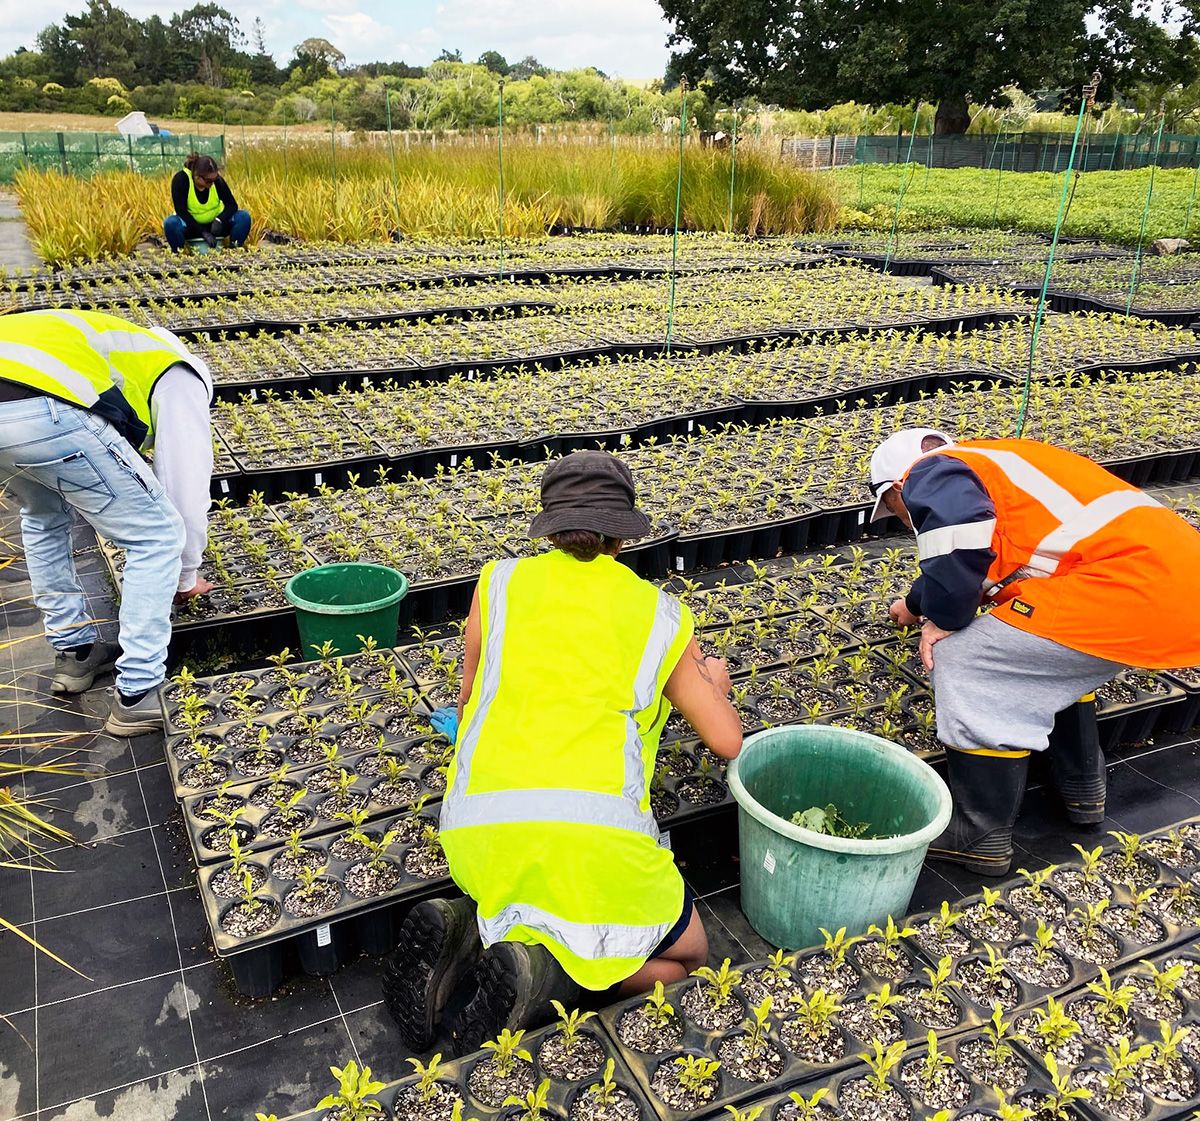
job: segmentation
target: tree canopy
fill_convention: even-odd
[[[1148,84],[1171,88],[1193,82],[1200,70],[1196,31],[1196,0],[1176,11],[1142,0],[884,0],[667,0],[659,3],[674,27],[671,73],[710,82],[717,96],[728,99],[753,95],[788,108],[823,108],[846,100],[870,103],[923,101],[938,104],[936,127],[942,133],[964,132],[969,123],[968,102],[985,103],[1011,84],[1026,89],[1080,85],[1098,68],[1104,94],[1128,94]]]

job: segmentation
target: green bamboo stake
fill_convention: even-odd
[[[1131,284],[1124,314],[1129,315],[1135,298],[1140,276],[1140,267],[1149,213],[1152,201],[1156,173],[1165,123],[1165,111],[1162,111],[1151,157],[1149,183],[1141,220],[1131,279]]]
[[[687,116],[687,79],[682,77],[680,82],[681,96],[681,110],[678,149],[677,187],[675,204],[668,314],[665,351],[670,356],[673,337],[674,318],[676,298],[676,288],[679,230],[680,223],[685,132]]]
[[[738,113],[737,102],[734,103],[731,147],[731,165],[728,209],[727,232],[732,235],[734,227],[734,206],[737,154],[737,133]]]
[[[912,177],[909,168],[911,164],[912,153],[916,135],[916,126],[923,103],[919,102],[917,107],[913,129],[910,138],[900,190],[898,194],[888,246],[884,264],[884,272],[889,268],[894,250],[902,202]]]
[[[505,192],[503,148],[504,128],[504,102],[503,98],[504,80],[501,76],[499,84],[498,121],[498,210],[499,258],[498,276],[502,280],[504,276],[504,214]]]
[[[288,136],[287,105],[285,101],[282,108],[283,122],[283,150],[284,178],[285,190],[289,182]]]
[[[934,158],[934,146],[936,119],[936,113],[935,118],[931,123],[929,137],[926,172],[923,183],[923,189],[927,189]]]
[[[1034,359],[1046,310],[1047,296],[1053,264],[1065,215],[1072,169],[1089,99],[1086,93],[1082,98],[1071,148],[1067,172],[1064,177],[1057,219],[1048,257],[1031,335],[1026,374],[1023,387],[1021,402],[1016,423],[1015,434],[1018,439],[1024,432],[1030,396]]]
[[[392,126],[392,119],[390,109],[390,88],[385,88],[385,111],[389,153],[396,211],[397,229],[399,229],[399,220],[400,208],[398,186],[398,178]]]
[[[995,195],[994,200],[992,223],[992,229],[996,227],[998,219],[998,207],[1001,194],[1001,189],[1004,166],[1004,153],[1000,152],[1000,161],[999,161]],[[1003,134],[998,134],[996,148],[999,148],[1000,142],[999,136]],[[993,152],[993,158],[995,155],[995,148]]]

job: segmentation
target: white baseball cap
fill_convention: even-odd
[[[870,490],[877,500],[870,516],[870,521],[875,521],[887,516],[888,512],[883,503],[884,496],[908,471],[917,460],[927,453],[921,448],[925,438],[934,437],[942,441],[944,445],[953,446],[954,440],[943,431],[926,428],[911,428],[898,431],[881,443],[873,452],[870,462]]]

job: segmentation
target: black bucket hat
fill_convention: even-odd
[[[531,539],[573,530],[588,531],[624,540],[644,537],[650,533],[651,524],[647,516],[635,508],[636,493],[632,475],[628,467],[617,458],[601,450],[575,452],[552,463],[543,474],[541,485],[542,510],[533,520],[529,532]]]

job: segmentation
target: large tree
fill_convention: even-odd
[[[1081,84],[1094,68],[1101,68],[1105,91],[1124,90],[1143,81],[1186,82],[1196,75],[1196,42],[1190,21],[1174,26],[1152,19],[1146,0],[964,0],[738,0],[658,0],[674,27],[671,72],[711,81],[719,97],[732,98],[751,95],[788,107],[818,108],[849,100],[872,103],[924,101],[937,104],[936,128],[939,133],[964,132],[969,124],[968,103],[990,100],[1009,84],[1027,88]]]

